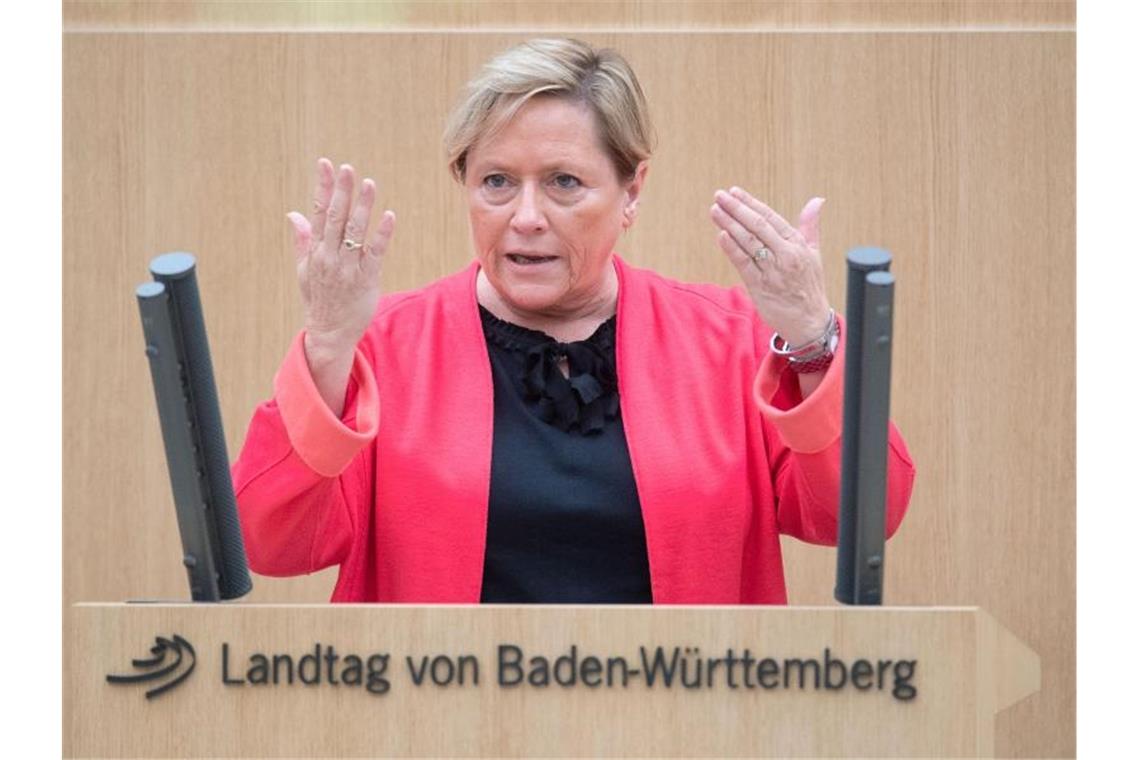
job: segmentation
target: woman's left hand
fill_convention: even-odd
[[[717,190],[709,215],[721,230],[718,235],[718,244],[738,270],[756,308],[764,322],[792,346],[800,346],[821,336],[828,325],[830,308],[826,293],[819,244],[819,214],[825,199],[817,197],[810,199],[801,212],[798,230],[769,207],[740,188],[733,187],[730,191]]]

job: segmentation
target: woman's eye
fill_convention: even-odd
[[[487,175],[483,181],[485,186],[491,189],[502,189],[508,184],[505,175],[499,174]]]
[[[576,189],[581,185],[580,181],[574,176],[566,174],[559,174],[554,177],[554,182],[558,188],[566,190]]]

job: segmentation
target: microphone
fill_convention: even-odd
[[[846,340],[839,529],[835,598],[842,603],[856,605],[881,605],[884,556],[886,483],[890,390],[894,277],[888,272],[892,256],[882,248],[864,247],[851,250],[847,255],[848,274],[847,285]]]
[[[149,268],[156,281],[143,284],[136,289],[181,537],[193,601],[216,601],[244,596],[252,587],[236,506],[216,388],[195,273],[195,259],[191,254],[176,252],[154,257]]]

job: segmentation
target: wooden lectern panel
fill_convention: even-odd
[[[988,756],[994,752],[994,714],[1040,688],[1039,658],[984,612],[973,608],[791,608],[574,606],[269,606],[239,605],[79,605],[71,609],[65,692],[65,756],[646,756],[907,757]],[[131,684],[109,684],[105,676],[148,672],[174,664],[162,679]],[[148,656],[157,637],[180,637],[181,662],[171,649]],[[193,658],[193,671],[181,682],[149,700],[145,693],[186,673]],[[156,660],[133,668],[131,660]]]

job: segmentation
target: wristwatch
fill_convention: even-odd
[[[829,319],[825,330],[819,337],[800,346],[792,347],[776,333],[772,335],[770,346],[773,353],[787,360],[788,369],[799,374],[820,372],[826,369],[833,361],[839,342],[839,322],[833,308],[829,314]]]

